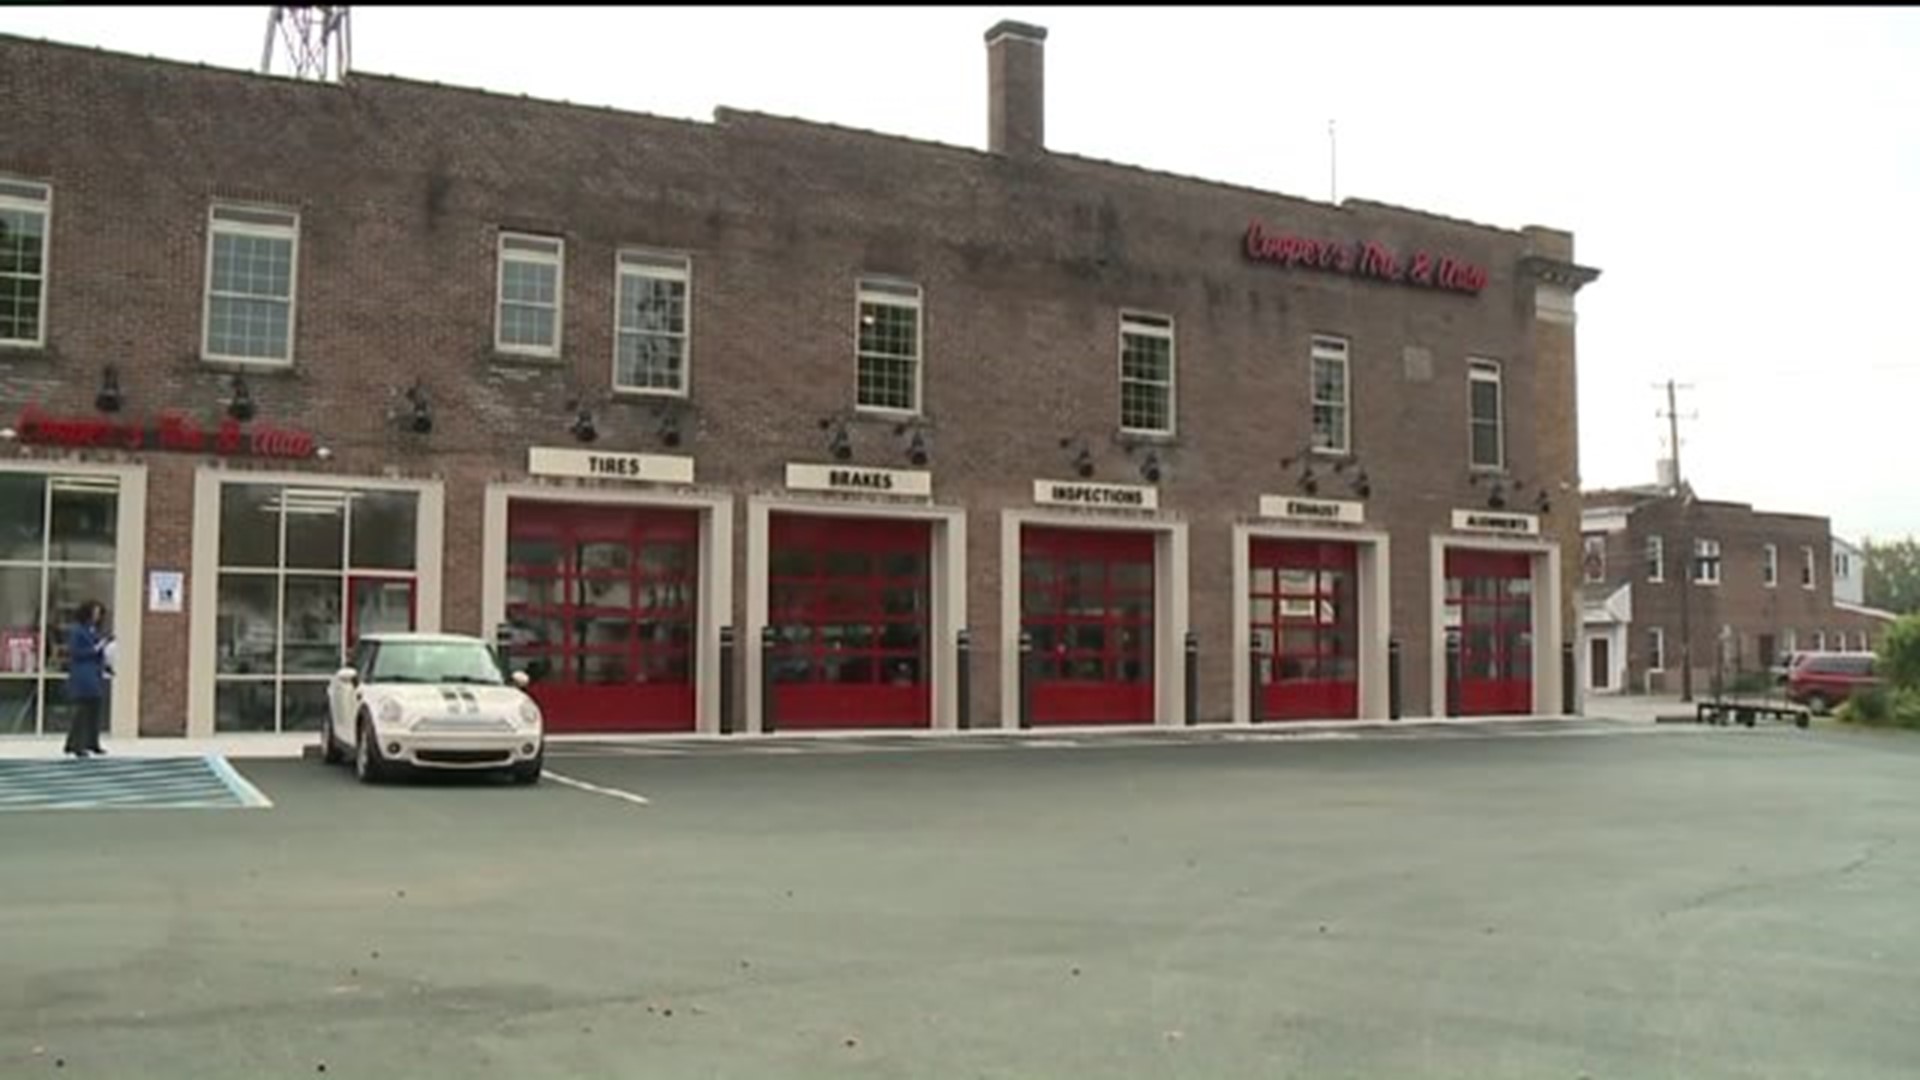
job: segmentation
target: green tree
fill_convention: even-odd
[[[1920,688],[1920,615],[1909,614],[1899,618],[1888,630],[1879,649],[1877,667],[1881,675],[1897,690],[1912,691]]]
[[[1868,540],[1864,545],[1864,599],[1868,605],[1901,614],[1920,612],[1920,543],[1910,537],[1887,543],[1878,543]]]

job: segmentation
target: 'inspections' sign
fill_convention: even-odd
[[[1034,485],[1034,499],[1038,504],[1108,509],[1157,510],[1157,488],[1143,485],[1129,485],[1043,480],[1035,480]]]

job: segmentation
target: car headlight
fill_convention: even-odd
[[[399,701],[393,698],[383,699],[378,708],[377,718],[380,723],[386,725],[398,725],[402,719],[404,710]]]
[[[519,718],[521,723],[526,726],[539,726],[543,716],[538,706],[532,700],[523,700],[519,707]]]

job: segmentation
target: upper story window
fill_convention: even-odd
[[[0,345],[44,346],[46,333],[47,259],[50,233],[51,189],[43,184],[0,178]]]
[[[207,359],[283,365],[292,363],[296,300],[299,216],[291,211],[255,206],[215,205],[210,210],[206,300],[202,356]]]
[[[1606,579],[1606,537],[1600,533],[1583,536],[1583,580],[1587,583],[1603,583]]]
[[[922,361],[922,291],[916,284],[863,278],[857,285],[858,330],[856,407],[862,409],[891,412],[918,413],[921,409]]]
[[[1130,432],[1170,435],[1174,432],[1175,341],[1173,320],[1169,317],[1135,312],[1122,312],[1120,319],[1121,353],[1121,429]]]
[[[1502,376],[1500,364],[1491,360],[1471,359],[1468,368],[1470,402],[1470,466],[1483,469],[1501,469],[1505,467],[1504,449]]]
[[[1804,588],[1811,589],[1816,588],[1816,565],[1814,548],[1810,546],[1803,546],[1801,550],[1803,555],[1801,574],[1801,583]]]
[[[1721,582],[1721,548],[1719,540],[1701,538],[1694,541],[1694,567],[1693,581],[1698,584],[1717,585]]]
[[[1345,455],[1351,449],[1349,365],[1349,345],[1345,339],[1315,336],[1311,344],[1312,424],[1311,446],[1315,451]]]
[[[562,341],[565,240],[555,237],[503,232],[499,237],[495,347],[500,352],[547,357],[559,357]]]
[[[1763,545],[1763,562],[1762,571],[1763,585],[1768,588],[1772,588],[1777,585],[1778,573],[1778,556],[1777,545],[1770,543]]]
[[[1840,550],[1835,550],[1832,557],[1833,565],[1833,575],[1835,579],[1844,579],[1851,576],[1849,555],[1845,552]]]
[[[616,348],[613,382],[615,390],[680,395],[687,393],[688,373],[690,265],[686,256],[642,251],[622,251],[618,257]]]
[[[1664,583],[1664,549],[1662,536],[1657,535],[1649,535],[1646,542],[1646,579],[1651,584]]]

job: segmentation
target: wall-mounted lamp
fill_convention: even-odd
[[[819,421],[820,430],[831,432],[828,439],[828,452],[835,460],[846,461],[852,457],[853,450],[849,434],[844,421],[830,418],[824,418]]]
[[[318,460],[325,461],[330,460],[334,454],[329,447],[321,446],[315,449],[315,456]]]
[[[598,434],[594,417],[583,401],[577,399],[568,403],[567,410],[574,414],[568,430],[576,440],[583,443],[591,443],[597,440]]]
[[[1077,448],[1071,459],[1071,466],[1078,477],[1082,479],[1092,478],[1095,470],[1094,460],[1089,447],[1085,439],[1075,439],[1071,437],[1064,437],[1059,440],[1060,449]]]
[[[679,416],[677,412],[668,411],[662,414],[658,429],[658,435],[662,445],[669,448],[676,448],[680,446],[683,438]]]
[[[1319,495],[1322,484],[1344,479],[1348,492],[1362,499],[1368,498],[1372,493],[1371,483],[1367,471],[1352,457],[1329,458],[1330,464],[1323,460],[1324,472],[1316,472],[1312,447],[1303,447],[1280,461],[1282,470],[1301,469],[1295,481],[1300,490],[1307,495]]]
[[[1162,467],[1159,454],[1157,449],[1149,448],[1142,459],[1139,467],[1141,476],[1149,483],[1158,483],[1162,477]]]
[[[111,363],[103,367],[101,385],[96,395],[95,404],[99,411],[107,413],[117,413],[122,405],[122,394],[120,388],[117,367]]]
[[[925,467],[930,459],[929,447],[923,431],[904,423],[895,425],[894,433],[897,437],[911,434],[905,450],[905,455],[909,463],[916,467]]]
[[[422,435],[431,433],[434,425],[431,408],[424,388],[416,381],[404,394],[409,406],[407,421],[407,428],[414,433]]]
[[[1470,478],[1470,485],[1477,487],[1484,486],[1488,488],[1486,504],[1490,509],[1499,510],[1507,509],[1514,501],[1526,502],[1525,491],[1533,485],[1525,481],[1501,476],[1475,473]],[[1550,494],[1545,485],[1539,485],[1531,501],[1532,511],[1543,515],[1551,512],[1552,506]]]
[[[249,421],[255,416],[256,408],[247,383],[241,374],[235,373],[229,377],[229,397],[226,409],[227,415],[234,420],[243,423]]]

